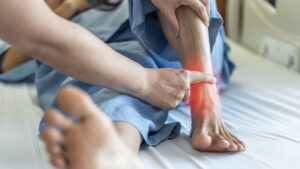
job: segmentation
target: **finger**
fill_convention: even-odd
[[[163,13],[166,17],[169,24],[173,32],[175,37],[178,37],[179,35],[179,24],[176,16],[175,11],[174,9],[169,9],[171,10],[167,10],[167,12]]]
[[[183,101],[188,101],[190,97],[190,90],[188,90],[185,96],[184,95]]]
[[[196,71],[189,71],[190,84],[191,83],[207,82],[210,83],[216,83],[216,79],[213,76],[213,75],[206,73],[204,73]]]
[[[193,0],[188,2],[190,4],[188,4],[197,14],[200,18],[203,23],[207,26],[209,25],[209,16],[208,18],[206,6],[204,6],[204,5],[201,1],[197,0]]]
[[[206,10],[208,18],[210,17],[210,0],[201,0],[201,1],[206,8]]]

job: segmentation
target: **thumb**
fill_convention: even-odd
[[[200,72],[198,71],[190,71],[189,74],[190,79],[190,83],[198,83],[205,82],[212,83],[216,83],[216,79],[212,74]]]
[[[175,37],[178,37],[179,35],[179,25],[175,12],[171,7],[165,14],[165,15],[170,26],[173,32]]]

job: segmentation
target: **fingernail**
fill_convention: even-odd
[[[176,38],[177,36],[178,38],[179,34],[176,30],[173,30],[173,32]]]
[[[210,79],[211,83],[216,83],[217,82],[216,78],[212,77]]]

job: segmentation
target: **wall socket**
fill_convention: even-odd
[[[265,35],[263,39],[263,41],[260,48],[260,55],[276,62],[294,71],[300,72],[300,51],[299,47],[295,44],[290,43],[286,41],[279,39],[269,35]]]

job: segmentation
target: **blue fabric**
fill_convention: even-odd
[[[121,53],[125,56],[139,63],[145,67],[152,68],[182,68],[177,56],[165,38],[162,31],[155,12],[157,8],[148,0],[129,0],[124,2],[116,11],[108,12],[89,10],[73,18],[72,21],[77,23],[88,29],[99,38],[106,42],[110,46]],[[147,145],[156,145],[162,141],[169,138],[174,138],[179,135],[181,126],[176,120],[171,118],[168,111],[164,111],[148,104],[134,97],[107,89],[87,84],[67,76],[58,71],[47,66],[41,63],[37,62],[37,69],[35,79],[39,97],[42,106],[45,110],[54,107],[60,109],[56,101],[56,96],[58,92],[63,86],[70,85],[74,85],[86,91],[103,111],[108,114],[112,121],[120,121],[130,123],[138,129]],[[217,11],[215,1],[211,0],[211,14],[209,32],[213,66],[215,76],[219,79],[218,84],[219,89],[225,89],[228,84],[230,75],[234,67],[227,54],[229,49],[225,42],[224,31],[222,27],[222,19]],[[172,113],[189,113],[189,109],[183,105],[172,111]],[[40,127],[40,132],[48,126],[42,121]],[[139,79],[131,79],[133,83]],[[63,113],[68,116],[65,112]]]

